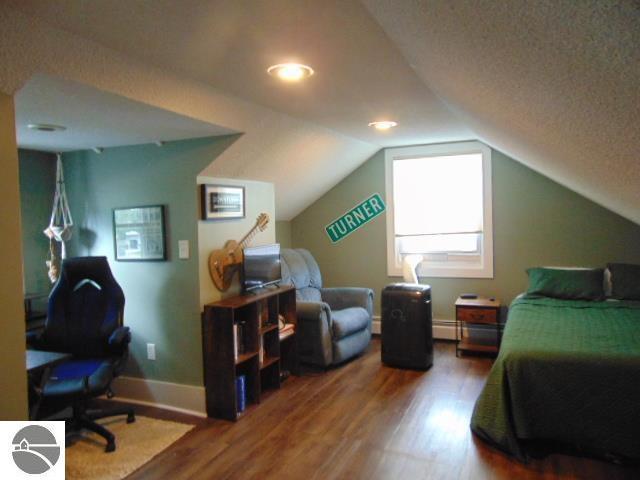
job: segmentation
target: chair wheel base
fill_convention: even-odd
[[[134,423],[136,419],[134,413],[129,413],[127,416],[126,422],[127,424]]]
[[[110,453],[115,451],[116,449],[115,441],[107,444],[105,448],[105,452]]]

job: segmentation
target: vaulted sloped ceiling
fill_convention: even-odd
[[[572,1],[418,0],[403,2],[391,0],[363,0],[367,7],[429,88],[444,100],[482,140],[534,169],[635,222],[640,224],[640,4],[636,1],[590,0]]]
[[[640,130],[636,125],[640,119],[640,34],[637,1],[610,1],[438,0],[191,0],[87,1],[7,0],[0,10],[0,84],[5,90],[28,73],[58,75],[245,134],[207,169],[206,174],[271,181],[276,185],[276,207],[280,220],[295,216],[381,147],[478,138],[540,172],[640,224]],[[317,74],[301,85],[283,85],[264,73],[267,65],[295,59],[313,65]],[[391,117],[401,125],[383,135],[367,127],[368,121]]]

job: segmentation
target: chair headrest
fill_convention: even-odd
[[[65,280],[72,289],[81,282],[85,280],[89,280],[93,283],[101,286],[111,282],[115,281],[111,271],[106,257],[102,256],[98,257],[80,257],[65,259],[62,263],[61,280]]]

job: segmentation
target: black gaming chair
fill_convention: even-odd
[[[47,317],[43,332],[39,336],[27,339],[30,347],[44,350],[70,353],[74,356],[71,360],[54,367],[41,392],[43,409],[56,412],[71,405],[73,413],[71,417],[66,419],[68,430],[88,429],[107,439],[106,452],[115,451],[115,436],[94,420],[115,415],[127,415],[127,424],[135,421],[133,408],[122,408],[99,411],[88,411],[87,406],[89,400],[106,393],[109,397],[113,396],[110,386],[113,379],[122,372],[128,356],[128,345],[131,339],[129,328],[123,326],[124,294],[111,272],[106,257],[80,257],[63,260],[61,274],[49,297]]]

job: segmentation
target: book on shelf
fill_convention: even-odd
[[[233,342],[234,360],[238,360],[238,326],[235,322],[233,325]]]
[[[292,323],[288,323],[290,324],[286,324],[281,328],[280,329],[280,333],[291,331],[292,331],[295,329],[295,325]]]
[[[295,332],[295,328],[294,324],[285,324],[284,327],[279,330],[279,336],[280,340],[286,339],[290,336]]]
[[[269,308],[267,299],[258,303],[259,315],[259,322],[260,328],[262,328],[269,325]]]
[[[237,360],[239,356],[245,353],[244,342],[244,327],[243,322],[239,323],[234,323],[233,328],[233,339],[234,355],[234,359]]]
[[[236,387],[236,397],[237,409],[240,413],[244,411],[246,407],[246,379],[245,375],[240,375],[235,379]]]
[[[260,337],[259,354],[259,363],[261,366],[264,362],[264,339],[261,335]]]

